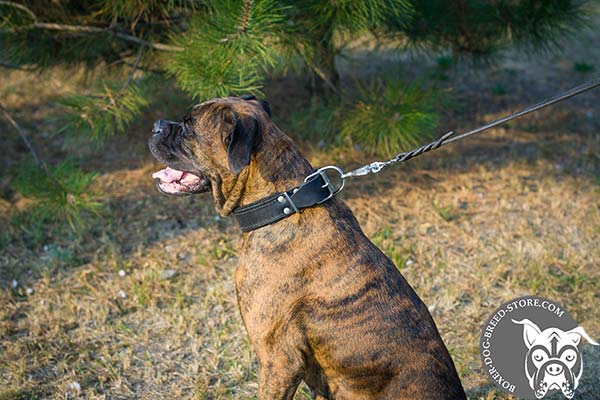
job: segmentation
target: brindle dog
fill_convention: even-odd
[[[319,399],[466,399],[453,362],[426,307],[390,260],[364,235],[350,209],[337,197],[322,204],[272,224],[244,234],[235,279],[239,309],[259,362],[259,400],[291,399],[303,379]],[[171,194],[188,194],[212,190],[216,210],[224,217],[236,208],[299,185],[313,169],[290,139],[271,120],[268,105],[251,97],[240,98],[228,97],[208,101],[194,107],[190,115],[179,124],[158,120],[149,143],[153,155],[169,167],[154,174],[159,190]]]

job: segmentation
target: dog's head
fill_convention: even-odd
[[[577,327],[569,331],[564,331],[557,328],[549,328],[542,331],[536,324],[526,318],[520,321],[511,320],[515,323],[523,325],[523,339],[528,350],[525,362],[525,370],[531,387],[534,391],[537,398],[543,398],[549,390],[560,390],[569,400],[574,396],[574,392],[578,385],[582,372],[582,359],[578,347],[582,337],[591,343],[597,345],[585,332],[582,327]]]
[[[212,189],[218,211],[222,214],[228,214],[235,205],[233,199],[228,206],[226,202],[244,190],[248,167],[256,153],[265,145],[272,150],[274,142],[282,139],[279,130],[275,129],[270,117],[270,109],[267,103],[251,95],[241,97],[228,97],[210,100],[195,106],[190,113],[180,121],[159,120],[154,123],[153,135],[149,141],[150,150],[156,159],[168,167],[153,174],[158,188],[161,192],[171,195],[185,195],[206,192]]]

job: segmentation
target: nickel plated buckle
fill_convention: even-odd
[[[320,168],[306,177],[304,181],[305,183],[313,178],[318,175],[320,175],[325,183],[322,187],[329,189],[329,195],[325,198],[316,204],[320,204],[330,199],[334,196],[338,194],[343,188],[345,184],[344,173],[339,167],[335,166],[326,166],[321,168]],[[326,173],[331,170],[337,172],[340,180],[339,185],[337,188]]]

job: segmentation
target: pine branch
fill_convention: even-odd
[[[63,185],[56,178],[53,174],[51,174],[46,163],[39,155],[37,151],[24,130],[14,119],[3,104],[0,103],[0,110],[4,116],[7,121],[13,126],[30,152],[34,160],[40,169],[52,183],[56,184],[57,188],[61,189],[66,193],[67,191]]]
[[[0,103],[0,110],[4,116],[7,121],[13,126],[29,150],[31,154],[35,161],[43,172],[50,178],[50,174],[46,164],[39,156],[35,148],[32,144],[28,138],[26,133],[16,121],[12,117],[4,105]]]
[[[66,132],[67,136],[72,137],[76,134],[86,136],[86,138],[101,144],[104,140],[112,135],[125,132],[128,126],[140,113],[143,108],[149,103],[138,85],[133,84],[133,79],[129,80],[124,84],[117,86],[116,82],[110,83],[103,83],[100,93],[89,95],[73,95],[59,99],[59,104],[68,111],[60,117],[64,125],[56,133]]]
[[[10,63],[5,63],[7,62],[0,61],[0,67],[17,70],[26,71],[32,71],[35,69],[33,68],[27,67]]]
[[[319,76],[336,95],[341,96],[341,94],[339,90],[331,81],[322,70],[307,57],[303,57],[304,62]]]
[[[66,108],[67,112],[61,118],[65,124],[56,133],[67,132],[67,136],[72,136],[71,131],[87,134],[88,138],[101,143],[108,137],[116,133],[122,133],[132,121],[148,103],[137,84],[132,84],[146,45],[141,45],[129,72],[127,79],[119,86],[115,82],[107,84],[105,81],[102,86],[102,91],[94,94],[69,96],[59,100],[59,104]]]
[[[349,105],[344,105],[344,116],[340,128],[340,136],[361,146],[370,153],[384,155],[392,155],[403,149],[409,148],[425,140],[439,123],[439,115],[437,111],[447,100],[440,91],[432,88],[428,90],[417,83],[406,84],[396,79],[392,79],[373,83],[368,86],[359,87],[360,99]]]
[[[37,17],[33,11],[24,5],[15,3],[10,1],[0,0],[0,5],[5,5],[16,8],[26,13],[33,19],[33,23],[14,30],[15,31],[34,29],[39,29],[80,33],[100,33],[113,32],[115,36],[123,40],[143,45],[157,50],[174,52],[175,51],[183,51],[183,47],[174,46],[166,44],[150,42],[135,36],[116,31],[116,27],[112,25],[106,28],[97,27],[93,26],[64,24],[47,22],[38,22]]]
[[[0,5],[5,5],[16,8],[24,12],[30,16],[33,20],[35,24],[37,22],[37,18],[35,14],[30,9],[23,5],[10,1],[6,1],[2,0],[1,2],[0,0]]]
[[[133,64],[127,80],[124,84],[121,90],[125,90],[131,83],[133,79],[135,73],[138,67],[139,62],[141,58],[145,46],[146,45],[142,44],[139,50],[136,58]]]
[[[187,30],[184,34],[171,35],[174,44],[185,48],[184,52],[175,53],[166,60],[166,67],[169,74],[175,76],[179,86],[194,96],[203,99],[245,93],[258,94],[262,86],[265,73],[276,64],[279,38],[285,24],[284,5],[278,0],[223,0],[212,4],[207,13],[191,20]]]
[[[246,32],[249,26],[250,17],[252,9],[253,4],[253,0],[245,0],[243,7],[243,13],[242,13],[239,26],[235,32],[226,36],[219,41],[220,43],[224,43],[238,38]]]
[[[253,2],[252,0],[246,0],[244,3],[244,12],[242,16],[241,22],[239,30],[241,32],[245,32],[248,26],[248,22],[250,17],[250,13]]]
[[[30,223],[52,230],[56,223],[60,224],[66,221],[73,232],[85,227],[86,223],[82,217],[84,212],[97,215],[101,208],[101,203],[98,197],[99,193],[94,191],[91,186],[97,177],[97,173],[87,173],[82,171],[69,159],[52,166],[49,177],[32,164],[26,164],[21,167],[15,177],[14,184],[15,189],[23,196],[33,200],[33,203],[24,216]]]
[[[166,45],[168,44],[150,42],[140,38],[130,35],[115,31],[113,28],[103,28],[80,25],[70,25],[54,23],[33,23],[28,28],[34,28],[50,30],[86,33],[101,33],[112,32],[121,39],[134,43],[140,44],[157,50],[175,52],[183,51],[185,49],[178,46]]]

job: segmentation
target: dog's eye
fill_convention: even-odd
[[[575,351],[568,349],[570,350],[566,350],[563,355],[562,358],[568,362],[571,362],[576,359],[576,355]]]
[[[183,119],[181,125],[185,134],[186,134],[193,129],[190,128],[192,128],[195,122],[195,119],[188,115],[186,115]]]
[[[545,353],[541,350],[537,349],[539,350],[534,351],[532,355],[533,360],[536,362],[540,362],[544,360],[545,358]]]

